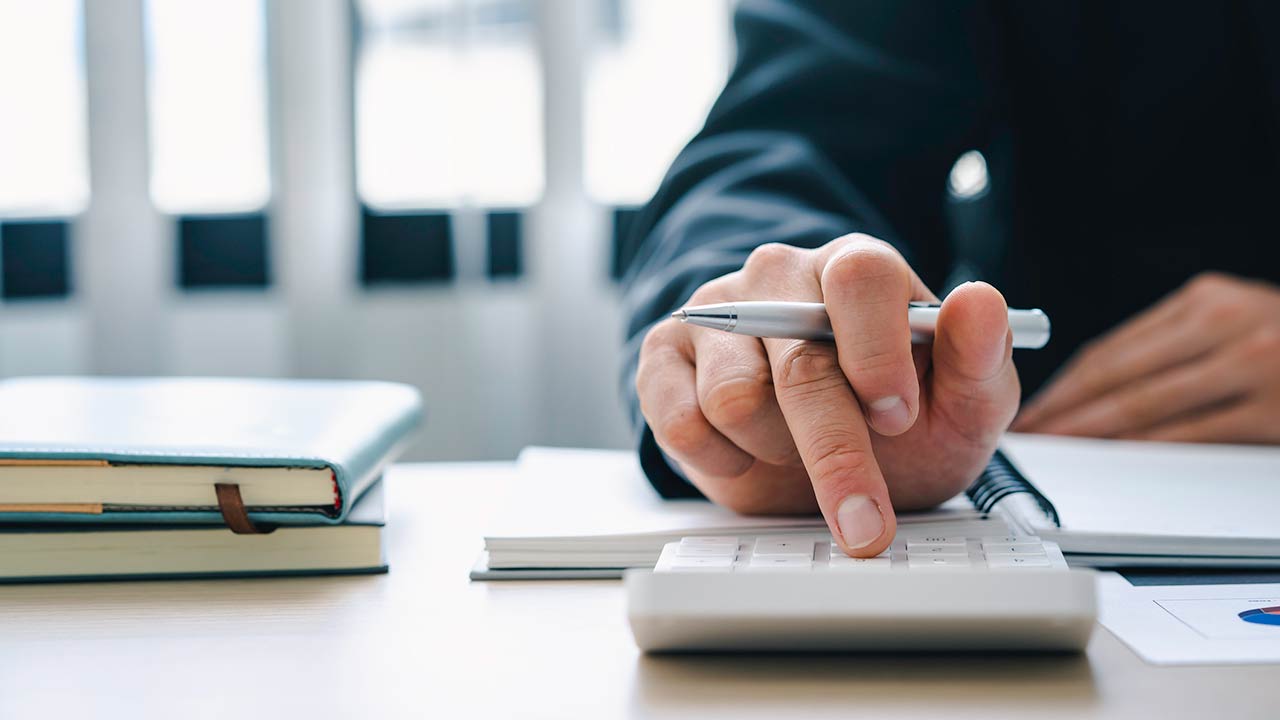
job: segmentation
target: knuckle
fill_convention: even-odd
[[[854,244],[873,245],[881,246],[892,250],[892,246],[883,240],[867,234],[858,232],[854,232],[839,237],[827,243],[824,248],[839,248]]]
[[[712,425],[719,427],[740,427],[748,424],[759,416],[768,404],[772,391],[769,378],[747,377],[740,376],[712,382],[704,392],[701,403],[705,414]]]
[[[775,368],[774,381],[777,388],[791,392],[800,391],[819,391],[844,382],[844,377],[833,349],[802,341],[791,344],[781,354]]]
[[[765,243],[753,249],[749,255],[744,265],[744,269],[751,271],[767,271],[789,266],[794,262],[802,251],[795,247],[781,243]]]
[[[659,445],[676,455],[682,457],[697,456],[710,443],[712,430],[694,403],[682,403],[673,404],[651,428]]]
[[[1213,328],[1231,324],[1247,309],[1241,304],[1230,299],[1214,298],[1203,303],[1194,316],[1199,325],[1205,328]]]
[[[1261,362],[1274,362],[1280,354],[1280,327],[1270,326],[1265,326],[1254,331],[1247,341],[1246,350],[1251,359]]]
[[[646,334],[642,341],[640,355],[642,360],[661,350],[674,345],[676,335],[684,331],[676,321],[668,319],[654,325]]]
[[[1198,303],[1212,302],[1221,298],[1226,294],[1237,288],[1237,282],[1228,274],[1212,270],[1199,273],[1190,279],[1184,287],[1188,296]]]
[[[688,304],[695,305],[709,304],[724,301],[732,295],[731,288],[739,274],[734,272],[716,278],[705,283],[695,290],[691,296]]]
[[[855,243],[829,259],[822,271],[821,282],[823,288],[836,287],[859,286],[859,301],[869,303],[886,302],[901,300],[904,290],[909,284],[908,270],[904,261],[891,249],[879,244],[869,243]]]
[[[651,367],[650,360],[642,355],[638,361],[637,368],[633,383],[633,387],[639,400],[642,413],[647,416],[645,390],[649,383],[651,372]]]

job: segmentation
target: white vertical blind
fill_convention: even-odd
[[[148,90],[152,164],[151,193],[156,207],[167,213],[230,212],[264,207],[270,196],[267,144],[264,0],[219,0],[215,2],[191,2],[187,0],[148,0],[146,7]]]

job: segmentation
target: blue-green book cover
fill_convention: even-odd
[[[0,525],[23,522],[223,524],[214,485],[235,484],[252,522],[268,525],[335,525],[344,522],[354,503],[409,442],[423,415],[420,393],[410,386],[387,382],[213,378],[114,378],[46,377],[8,379],[0,385]]]

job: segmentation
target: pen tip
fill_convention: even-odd
[[[684,321],[688,319],[688,313],[684,310],[679,310],[672,313],[671,316],[672,318]]]

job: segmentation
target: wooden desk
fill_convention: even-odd
[[[1161,668],[1147,666],[1104,630],[1099,629],[1085,657],[961,656],[737,656],[645,658],[635,650],[625,622],[623,593],[617,581],[471,584],[465,576],[480,547],[484,519],[495,498],[515,477],[507,463],[398,466],[390,477],[389,576],[263,580],[138,582],[0,587],[0,718],[50,717],[434,717],[723,717],[1026,718],[1030,717],[1280,718],[1280,666]]]

